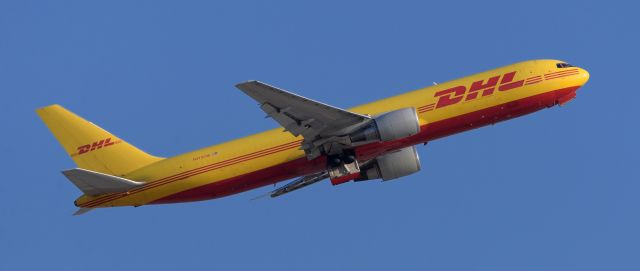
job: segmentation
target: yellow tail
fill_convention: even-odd
[[[139,168],[163,159],[148,154],[88,121],[78,116],[59,105],[51,105],[36,110],[37,113],[71,157],[78,167],[111,175],[120,176]]]

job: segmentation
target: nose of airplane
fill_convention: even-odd
[[[586,84],[590,77],[590,76],[589,72],[582,68],[579,68],[579,72],[578,77],[580,81],[580,85],[582,86],[582,85]]]

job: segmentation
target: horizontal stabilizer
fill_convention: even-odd
[[[62,172],[66,177],[84,193],[91,196],[95,196],[109,193],[122,192],[127,191],[140,186],[144,184],[144,182],[138,182],[119,177],[97,172],[79,168],[68,170]]]
[[[84,214],[94,209],[92,208],[82,208],[78,209],[73,215],[76,216]]]

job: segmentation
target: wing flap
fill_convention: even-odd
[[[80,168],[76,168],[74,169],[66,170],[62,172],[66,177],[84,193],[91,196],[95,196],[109,193],[124,192],[145,184],[142,182],[138,182],[115,176],[93,171]]]

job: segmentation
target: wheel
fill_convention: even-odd
[[[342,160],[346,164],[350,164],[354,162],[355,161],[355,157],[352,155],[345,155]]]

